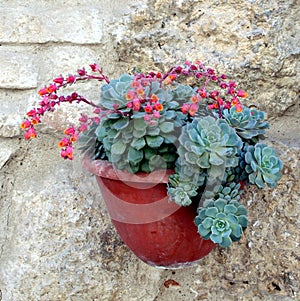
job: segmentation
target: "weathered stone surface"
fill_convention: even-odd
[[[244,1],[238,0],[222,1],[159,0],[139,1],[92,1],[68,0],[58,1],[14,0],[2,0],[0,15],[0,65],[1,69],[0,92],[0,295],[3,301],[102,300],[114,301],[225,300],[300,300],[299,281],[299,177],[299,69],[299,6],[296,0],[276,1]],[[242,241],[226,250],[216,249],[196,266],[174,271],[163,271],[147,266],[136,259],[122,242],[111,225],[94,179],[81,169],[80,162],[62,162],[56,147],[59,138],[50,135],[50,129],[60,130],[77,118],[79,112],[66,106],[48,119],[39,139],[28,142],[19,141],[19,124],[25,111],[38,101],[36,90],[61,73],[65,75],[89,63],[98,62],[109,76],[117,76],[136,67],[151,69],[181,62],[186,59],[199,59],[236,80],[249,92],[249,102],[268,112],[272,127],[269,132],[269,140],[280,153],[285,165],[285,174],[277,189],[260,191],[250,189],[244,199],[249,205],[250,224]],[[99,90],[87,85],[79,88],[97,101]],[[177,282],[164,282],[171,279]]]
[[[148,7],[134,15],[124,36],[118,43],[118,55],[121,62],[144,68],[157,66],[162,67],[182,61],[188,58],[201,60],[213,67],[217,66],[218,70],[228,74],[239,81],[249,93],[249,102],[267,111],[272,115],[282,114],[285,110],[299,102],[299,83],[297,75],[299,71],[299,47],[298,43],[300,36],[299,6],[295,0],[283,1],[215,1],[211,2],[203,1],[161,1],[148,1]]]
[[[34,57],[29,56],[24,53],[17,50],[13,48],[1,47],[0,50],[0,65],[2,70],[0,80],[0,89],[28,89],[37,87],[37,65],[34,60]]]
[[[2,7],[2,17],[0,20],[0,28],[6,29],[0,31],[0,42],[7,43],[37,43],[58,42],[80,44],[94,44],[100,42],[105,32],[105,23],[125,13],[129,13],[138,2],[123,1],[121,6],[117,1],[103,1],[85,1],[84,3],[80,1],[68,1],[58,6],[56,1],[26,1],[25,3],[21,1],[6,1],[8,5]]]

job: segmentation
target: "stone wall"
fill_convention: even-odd
[[[218,0],[214,1],[178,0],[119,1],[39,0],[0,0],[0,178],[1,182],[0,209],[0,301],[50,300],[112,300],[158,300],[299,300],[299,211],[299,144],[300,138],[299,117],[299,4],[297,0],[267,1]],[[75,118],[77,112],[64,107],[54,118],[47,121],[39,138],[25,143],[18,127],[25,113],[37,100],[36,91],[55,76],[68,73],[94,62],[100,63],[109,76],[117,76],[136,67],[151,69],[187,60],[198,59],[240,81],[241,85],[249,92],[249,103],[267,111],[272,127],[268,139],[278,151],[284,162],[284,175],[277,189],[261,191],[249,190],[246,196],[250,212],[250,225],[243,240],[226,250],[216,249],[196,266],[174,271],[154,269],[137,260],[122,242],[111,225],[93,177],[82,169],[79,157],[73,162],[61,162],[56,145],[59,136],[50,129],[59,129]],[[179,285],[167,287],[165,280],[174,279]]]

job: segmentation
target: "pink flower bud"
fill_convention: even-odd
[[[83,69],[78,69],[77,73],[78,71],[78,75],[82,76],[86,75],[86,71],[85,68],[81,68]]]
[[[74,83],[76,81],[76,77],[72,75],[69,75],[66,80],[67,80],[68,83]]]
[[[61,85],[62,83],[63,85],[64,79],[61,75],[60,77],[53,79],[53,82]]]
[[[96,108],[93,112],[96,114],[98,114],[102,111],[101,110],[100,108]]]
[[[100,119],[97,115],[96,117],[91,118],[94,123],[99,124],[100,123]]]
[[[33,109],[29,111],[29,113],[28,111],[26,115],[30,117],[35,116],[36,115],[36,111],[37,110]]]
[[[237,93],[237,96],[243,98],[245,98],[249,95],[248,94],[247,92],[243,90],[239,90]]]
[[[81,114],[81,118],[79,118],[79,121],[83,123],[87,122],[88,120],[88,116],[84,114]]]
[[[90,66],[92,71],[95,72],[96,72],[99,68],[98,64],[94,64],[96,63],[88,65]]]
[[[156,111],[153,113],[153,117],[158,119],[158,117],[159,119],[161,115],[160,114],[158,111]]]
[[[85,132],[88,128],[88,124],[84,123],[85,124],[81,124],[78,130],[80,131],[78,132]]]
[[[64,134],[69,135],[73,135],[75,132],[75,130],[73,126],[72,126],[68,128],[64,131]]]
[[[147,114],[144,116],[144,120],[147,122],[149,122],[151,120],[151,116]]]

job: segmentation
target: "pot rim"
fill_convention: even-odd
[[[82,160],[82,164],[83,168],[97,176],[114,180],[122,180],[127,182],[146,183],[168,183],[169,179],[169,175],[174,174],[174,169],[162,169],[156,170],[150,173],[140,172],[133,174],[126,171],[120,170],[115,167],[112,163],[106,160],[93,160],[86,155]]]

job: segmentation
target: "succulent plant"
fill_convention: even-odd
[[[239,136],[247,140],[251,140],[256,143],[260,139],[264,138],[265,130],[270,127],[267,121],[263,121],[265,117],[264,112],[254,109],[244,107],[241,112],[237,111],[235,107],[231,107],[230,109],[225,109],[223,112],[223,116],[230,126],[234,128]]]
[[[183,206],[187,206],[191,204],[191,198],[196,196],[197,192],[198,186],[193,184],[187,179],[180,179],[178,174],[174,174],[169,176],[168,193],[169,199],[179,205]]]
[[[274,149],[265,144],[259,143],[258,144],[249,146],[246,153],[245,158],[246,165],[245,170],[249,174],[248,178],[250,183],[255,184],[260,188],[265,188],[265,182],[268,186],[273,188],[277,186],[277,182],[281,179],[281,172],[283,165],[282,161],[278,158]]]
[[[126,108],[127,101],[126,98],[126,94],[130,89],[133,78],[134,77],[127,74],[123,74],[120,78],[111,80],[110,82],[101,86],[101,96],[100,103],[101,101],[101,106],[105,108],[105,109],[114,110],[115,106],[118,105],[118,108]],[[129,112],[129,108],[127,111]]]
[[[229,202],[234,200],[239,201],[240,199],[240,195],[244,192],[241,188],[241,184],[240,183],[232,182],[228,182],[218,186],[217,184],[215,187],[216,189],[212,191],[210,190],[206,190],[203,195],[205,199],[223,199]]]
[[[240,239],[242,235],[243,231],[247,226],[248,222],[247,217],[247,210],[245,206],[241,204],[237,201],[231,201],[229,202],[224,199],[220,198],[216,200],[209,200],[204,203],[204,207],[198,209],[198,214],[195,219],[195,223],[198,228],[199,233],[203,239],[211,239],[214,243],[218,244],[222,247],[228,247],[231,243]]]
[[[213,177],[218,175],[213,167],[218,167],[219,172],[221,170],[220,166],[229,167],[235,167],[238,163],[237,151],[241,148],[242,142],[233,129],[222,119],[215,119],[211,116],[207,116],[202,118],[196,118],[190,123],[183,128],[181,136],[179,138],[180,145],[178,149],[178,153],[181,160],[181,165],[186,165],[190,168],[194,167],[199,170],[208,170],[209,176]]]
[[[113,162],[118,169],[135,173],[139,171],[150,172],[159,168],[173,168],[177,157],[175,145],[178,139],[178,134],[186,116],[178,109],[179,105],[176,101],[172,101],[174,95],[179,98],[187,97],[185,89],[177,90],[175,94],[171,89],[162,89],[158,82],[147,81],[143,90],[143,101],[149,101],[152,94],[156,95],[163,108],[159,113],[159,117],[146,122],[147,113],[139,110],[132,110],[128,105],[128,101],[125,97],[132,88],[132,77],[128,75],[124,74],[117,80],[113,80],[108,84],[103,85],[100,103],[105,109],[111,110],[111,113],[107,114],[102,117],[101,122],[95,131],[96,136],[100,143],[96,147],[100,148],[104,147],[105,153],[109,161]],[[99,154],[99,148],[95,151]]]
[[[247,97],[248,93],[239,89],[234,81],[228,81],[226,75],[217,75],[213,69],[207,68],[199,61],[192,63],[187,61],[182,65],[172,66],[166,73],[158,71],[143,73],[135,69],[133,75],[123,74],[117,79],[110,80],[96,63],[90,66],[92,73],[87,72],[84,68],[78,70],[76,74],[54,78],[53,82],[39,90],[38,94],[42,97],[38,107],[27,112],[27,116],[20,126],[24,131],[24,138],[28,140],[37,136],[35,125],[39,124],[45,113],[52,112],[63,103],[77,104],[84,103],[93,107],[93,114],[89,116],[81,113],[80,126],[71,125],[64,132],[64,136],[58,143],[62,158],[73,160],[73,143],[79,140],[80,148],[92,159],[102,159],[114,164],[117,169],[135,173],[142,171],[147,173],[157,169],[175,168],[175,174],[169,176],[167,187],[169,200],[181,205],[186,206],[199,200],[198,214],[195,221],[201,236],[225,247],[240,238],[243,230],[247,225],[247,210],[239,201],[244,184],[256,184],[260,189],[266,185],[274,188],[281,176],[282,162],[271,147],[260,143],[269,125],[263,112],[242,105],[239,99]],[[90,80],[102,81],[100,102],[96,103],[75,92],[68,95],[57,94],[60,89],[81,82]]]
[[[199,187],[203,185],[208,181],[212,182],[218,178],[222,179],[226,167],[235,167],[238,163],[237,151],[241,148],[242,144],[241,140],[236,134],[234,130],[223,120],[214,118],[210,116],[195,118],[192,123],[185,125],[179,138],[180,145],[178,149],[179,158],[176,161],[178,177],[178,184],[169,186],[168,191],[169,196],[177,195],[177,202],[180,200],[178,196],[182,196],[181,204],[191,203],[191,200],[187,201],[188,195],[183,195],[181,190],[187,180],[192,184]]]
[[[192,96],[196,94],[195,87],[194,89],[190,86],[185,85],[181,84],[178,84],[175,89],[172,90],[173,100],[174,101],[181,105],[187,100],[185,99],[190,99]]]

